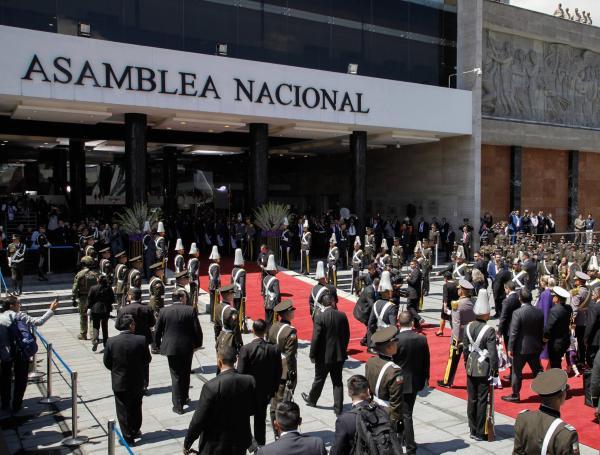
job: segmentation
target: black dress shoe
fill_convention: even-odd
[[[145,396],[149,396],[153,394],[146,388],[143,389],[143,395]]]
[[[179,415],[183,415],[184,413],[183,409],[182,408],[178,408],[174,407],[173,406],[172,411],[175,413]]]
[[[504,401],[508,402],[512,402],[516,403],[520,402],[520,397],[518,396],[513,395],[509,395],[507,396],[503,396],[500,398]]]
[[[442,380],[438,380],[437,383],[439,387],[447,388],[448,389],[452,388],[452,386],[451,385],[446,383]]]
[[[142,438],[141,437],[142,435],[141,430],[138,430],[135,434],[133,438],[136,439]]]
[[[316,404],[311,402],[308,395],[304,392],[302,392],[301,395],[307,406],[312,407],[316,407]]]
[[[487,440],[483,437],[478,435],[472,434],[471,433],[470,438],[476,441],[484,441]]]

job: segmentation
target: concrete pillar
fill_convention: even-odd
[[[73,219],[77,219],[85,214],[86,200],[86,175],[84,141],[77,139],[69,139],[69,171],[70,175],[69,184],[71,189],[69,196],[71,215]]]
[[[163,201],[164,213],[167,218],[173,216],[177,209],[177,147],[168,146],[163,148]]]
[[[509,203],[511,211],[521,209],[521,205],[522,169],[522,146],[511,146],[510,153],[510,194]]]
[[[352,164],[352,180],[351,184],[352,190],[352,205],[361,227],[365,224],[366,199],[367,195],[366,184],[366,163],[367,135],[366,131],[354,131],[350,137],[350,149]]]
[[[25,163],[24,170],[24,191],[37,191],[39,188],[39,171],[38,167],[39,165],[39,161],[37,162],[29,162]]]
[[[574,150],[570,150],[568,160],[568,198],[567,205],[568,217],[567,224],[569,229],[573,229],[573,224],[579,213],[578,195],[579,191],[579,151]]]
[[[250,200],[251,208],[257,207],[263,204],[267,201],[268,191],[268,124],[258,123],[249,124],[250,138],[249,160],[250,184],[250,190],[251,196]]]
[[[131,113],[125,115],[125,165],[126,187],[126,206],[131,207],[136,203],[147,203],[146,176],[147,170],[146,165],[147,159],[146,148],[147,116],[144,114]]]

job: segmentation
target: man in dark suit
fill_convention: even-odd
[[[376,289],[380,279],[376,278],[372,282],[363,288],[353,310],[354,317],[360,322],[366,326],[367,330],[360,342],[361,346],[368,346],[368,336],[369,332],[368,328],[368,324],[374,302],[376,301]]]
[[[414,437],[413,421],[412,417],[417,393],[423,389],[429,381],[430,365],[430,354],[426,336],[412,331],[413,321],[411,314],[407,311],[403,311],[399,316],[400,331],[397,337],[398,350],[393,357],[393,362],[401,368],[404,381],[403,388],[403,405],[402,409],[404,429],[403,433],[407,454],[416,454],[417,446]]]
[[[335,427],[335,439],[330,451],[329,455],[350,455],[353,449],[356,431],[356,427],[357,411],[363,407],[369,405],[371,397],[367,378],[361,375],[354,375],[348,379],[347,384],[348,395],[352,402],[352,410],[345,412],[338,416]]]
[[[315,407],[320,396],[327,376],[329,373],[333,385],[334,411],[336,415],[341,414],[343,405],[343,394],[342,371],[344,362],[347,358],[347,351],[350,335],[349,323],[346,314],[338,310],[331,297],[328,293],[322,299],[324,310],[315,316],[309,359],[315,364],[315,377],[309,394],[302,393],[302,397],[308,406]]]
[[[282,435],[278,440],[258,449],[257,455],[326,455],[327,453],[322,439],[317,437],[302,434],[297,430],[302,421],[299,408],[296,403],[289,401],[284,401],[278,404],[276,411],[276,419],[274,424],[277,428],[277,432]]]
[[[172,394],[173,412],[183,415],[183,406],[189,403],[189,389],[192,359],[194,350],[202,346],[203,336],[196,312],[192,306],[184,303],[175,303],[161,310],[155,329],[155,343],[161,354],[167,356],[172,380]]]
[[[498,330],[498,334],[502,335],[505,345],[508,346],[509,340],[509,335],[510,327],[514,311],[519,308],[520,308],[521,304],[519,300],[519,296],[515,289],[515,283],[512,281],[508,281],[504,286],[506,295],[507,295],[502,304],[502,310],[499,321]]]
[[[130,314],[133,318],[135,322],[135,334],[144,336],[148,346],[153,342],[152,331],[151,331],[156,322],[153,312],[148,305],[141,302],[142,294],[141,289],[137,288],[131,288],[128,290],[127,305],[123,306],[119,309],[118,314]],[[146,364],[144,372],[144,395],[149,395],[148,389],[149,379],[149,364]]]
[[[527,289],[531,292],[535,289],[538,283],[537,278],[537,264],[535,260],[530,256],[529,252],[525,251],[523,254],[524,259],[523,260],[523,268],[527,273],[528,277],[526,285]]]
[[[562,287],[555,286],[551,289],[553,304],[550,310],[544,331],[544,341],[547,343],[549,363],[550,368],[562,368],[562,360],[570,345],[570,328],[573,312],[572,307],[567,303],[570,297],[570,293]]]
[[[531,293],[527,288],[522,288],[519,292],[519,299],[521,303],[521,307],[513,312],[510,328],[508,350],[508,355],[513,359],[512,378],[512,395],[502,397],[503,401],[516,402],[520,401],[520,392],[522,380],[522,370],[527,362],[535,376],[543,371],[539,357],[543,347],[544,321],[544,315],[541,310],[531,305],[532,299]]]
[[[124,439],[130,446],[134,446],[134,438],[140,437],[140,430],[142,422],[142,402],[144,386],[144,378],[140,375],[140,371],[147,367],[151,359],[145,337],[135,334],[136,327],[134,319],[129,313],[118,316],[115,326],[122,333],[108,339],[104,352],[103,360],[105,367],[111,371],[112,388],[114,393],[117,417]]]
[[[254,419],[254,435],[257,445],[261,446],[265,445],[265,424],[267,405],[278,389],[282,372],[281,356],[276,346],[266,342],[264,338],[266,331],[266,321],[259,319],[253,322],[252,330],[255,337],[252,342],[241,347],[237,367],[239,373],[250,375],[255,379],[256,391],[255,395],[256,401]]]
[[[500,317],[502,311],[503,303],[507,295],[505,288],[506,283],[510,281],[512,277],[511,273],[504,265],[501,261],[501,258],[497,253],[493,267],[495,267],[496,275],[494,279],[493,278],[492,288],[495,306],[495,317]]]
[[[587,322],[584,337],[584,341],[587,347],[587,363],[590,368],[594,365],[595,358],[600,347],[600,287],[592,287],[592,302],[588,310]]]
[[[429,229],[429,224],[425,221],[423,217],[421,217],[417,226],[417,239],[421,241],[426,238],[428,237]]]
[[[414,324],[416,329],[419,330],[423,320],[418,313],[419,304],[421,297],[423,276],[417,261],[413,258],[410,262],[410,271],[406,280],[408,295],[407,309],[413,317]]]
[[[247,375],[239,374],[234,367],[237,356],[236,349],[230,346],[226,346],[217,353],[217,365],[220,371],[219,375],[212,379],[203,386],[197,408],[191,421],[184,442],[183,454],[191,453],[192,444],[199,438],[199,444],[198,453],[204,455],[226,454],[231,455],[245,455],[248,448],[252,442],[252,436],[250,428],[250,416],[254,414],[256,389],[254,377]]]

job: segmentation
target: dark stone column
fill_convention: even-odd
[[[352,179],[351,186],[353,191],[352,200],[353,209],[357,216],[361,227],[365,221],[366,201],[366,161],[367,139],[367,133],[364,131],[354,131],[350,137],[350,148],[352,163]]]
[[[67,174],[67,170],[68,152],[66,149],[59,149],[55,151],[53,170],[53,178],[54,194],[59,195],[65,195],[68,182]]]
[[[146,178],[146,144],[147,122],[147,116],[144,114],[130,113],[132,114],[125,114],[125,164],[126,186],[126,203],[128,207],[132,207],[136,203],[143,203],[147,202]]]
[[[177,147],[168,146],[163,148],[163,201],[164,213],[167,218],[171,217],[176,212],[177,206]]]
[[[268,124],[258,123],[249,124],[250,138],[249,160],[250,184],[250,188],[251,196],[250,200],[251,208],[257,207],[263,204],[267,201],[268,191]]]
[[[82,217],[85,213],[86,201],[86,177],[84,141],[77,139],[69,139],[69,170],[70,176],[69,183],[71,191],[68,196],[70,202],[71,216],[74,220]]]
[[[25,191],[37,191],[39,188],[39,171],[38,167],[39,165],[39,161],[35,162],[29,162],[25,163],[24,172],[24,187]]]
[[[521,210],[521,192],[522,170],[522,147],[518,146],[511,146],[510,168],[510,210]]]
[[[579,187],[579,151],[574,150],[570,150],[568,160],[568,195],[567,208],[568,218],[567,222],[569,230],[573,228],[573,224],[579,213],[578,195]]]

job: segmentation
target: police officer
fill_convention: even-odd
[[[91,288],[97,284],[98,273],[93,270],[92,269],[94,262],[93,258],[85,256],[80,261],[82,266],[81,270],[75,275],[72,290],[72,296],[73,306],[78,308],[80,316],[80,333],[78,337],[79,340],[87,340],[88,327],[87,304],[88,295]]]
[[[295,313],[295,309],[291,300],[286,300],[279,303],[275,306],[274,310],[277,315],[277,322],[273,323],[268,332],[268,342],[275,344],[281,354],[282,362],[282,373],[280,383],[277,391],[271,401],[270,410],[270,417],[272,424],[275,420],[275,412],[278,404],[283,401],[292,399],[297,382],[297,357],[298,341],[296,329],[291,324],[294,318]],[[278,434],[274,427],[274,432],[277,438]]]
[[[459,281],[459,290],[458,288],[459,301],[451,301],[452,315],[452,334],[449,358],[443,380],[436,381],[440,387],[448,388],[452,387],[455,375],[463,349],[464,327],[476,318],[473,312],[473,302],[470,296],[474,286],[468,281],[464,279]]]
[[[560,419],[560,408],[564,404],[568,388],[567,381],[568,377],[566,372],[557,368],[553,368],[538,375],[533,381],[531,387],[541,397],[541,405],[538,411],[523,410],[517,417],[515,424],[515,433],[513,453],[518,455],[535,454],[580,454],[577,430]]]
[[[46,229],[44,225],[40,225],[39,228],[39,234],[36,241],[38,246],[38,277],[40,281],[47,281],[46,270],[46,264],[50,243],[47,238],[46,233]]]
[[[276,267],[274,256],[270,254],[265,270],[267,273],[263,281],[264,297],[265,319],[268,329],[273,324],[274,318],[274,309],[276,305],[280,303],[281,299],[279,281],[276,276],[277,272],[277,265]]]
[[[156,262],[149,267],[149,271],[154,275],[150,278],[149,285],[149,307],[154,315],[155,319],[158,319],[160,311],[164,306],[165,287],[163,281],[164,271],[163,262]],[[152,341],[151,350],[153,354],[158,354],[154,341]],[[155,340],[153,336],[151,340]]]
[[[393,357],[397,351],[397,346],[396,337],[398,330],[396,326],[389,326],[378,330],[372,335],[371,339],[375,346],[375,350],[378,355],[370,358],[367,362],[365,368],[365,375],[369,383],[373,396],[373,401],[387,410],[390,416],[390,422],[393,428],[396,432],[401,433],[402,429],[403,415],[403,378],[401,368],[393,362]]]
[[[174,260],[174,272],[177,273],[181,271],[185,270],[185,257],[184,259],[185,250],[181,239],[179,237],[176,242],[175,250],[176,254]]]
[[[328,289],[326,285],[326,278],[324,269],[324,265],[322,261],[318,261],[317,264],[315,276],[315,280],[317,280],[317,283],[312,289],[309,296],[309,306],[311,318],[314,320],[315,314],[323,309],[321,302],[323,296],[328,293]]]
[[[303,232],[301,237],[300,242],[301,264],[300,273],[306,275],[310,274],[310,253],[312,242],[312,235],[309,229],[309,224],[306,218],[303,224]]]
[[[23,276],[25,263],[24,263],[26,247],[24,243],[21,243],[21,239],[19,235],[13,234],[12,238],[13,242],[8,245],[7,252],[8,264],[11,270],[11,274],[13,289],[13,293],[17,295],[21,295],[23,287]]]
[[[124,300],[124,295],[126,291],[126,287],[127,285],[126,281],[128,273],[128,259],[127,255],[125,251],[122,251],[114,255],[117,262],[114,273],[114,291],[116,299],[117,308],[121,306]]]
[[[231,283],[234,287],[233,305],[239,313],[239,328],[242,333],[248,333],[245,325],[246,313],[246,272],[244,268],[244,257],[241,248],[236,248],[234,255],[234,266],[231,273]]]
[[[215,308],[219,298],[218,294],[218,290],[221,285],[220,272],[220,256],[217,245],[213,245],[209,260],[212,261],[208,268],[209,290],[209,301],[208,310],[211,322],[213,322],[215,318]]]
[[[368,328],[371,339],[374,333],[380,329],[390,327],[396,327],[397,322],[398,308],[392,299],[392,294],[393,288],[391,282],[390,271],[383,271],[381,277],[378,287],[378,293],[381,297],[373,305],[368,323]],[[369,348],[373,347],[372,343]]]
[[[99,271],[100,275],[105,276],[107,279],[108,283],[112,283],[113,279],[113,268],[110,260],[111,252],[109,247],[105,247],[99,251],[99,253],[101,258],[99,262]]]
[[[189,277],[189,286],[190,294],[192,305],[197,312],[198,293],[199,285],[199,267],[200,269],[199,252],[195,242],[191,244],[189,252],[189,258],[187,266],[187,270]]]
[[[332,233],[330,240],[330,248],[328,253],[327,262],[327,283],[337,286],[337,267],[339,259],[339,251],[336,240],[335,233]]]
[[[288,270],[290,267],[290,262],[291,240],[291,236],[292,234],[289,228],[289,223],[287,217],[283,220],[283,230],[280,237],[280,265]]]

